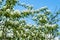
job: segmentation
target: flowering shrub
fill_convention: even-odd
[[[33,7],[31,5],[27,5],[23,3],[19,3],[19,1],[16,0],[6,0],[6,2],[5,5],[4,5],[0,8],[0,40],[3,40],[4,39],[4,40],[7,39],[7,40],[54,40],[55,36],[57,36],[58,28],[59,27],[58,24],[56,23],[57,21],[54,20],[58,20],[58,18],[57,19],[55,19],[56,18],[55,15],[53,15],[53,13],[51,13],[51,11],[46,6],[36,10],[33,10]],[[28,17],[31,16],[32,18],[31,18],[33,21],[36,22],[36,25],[29,24],[26,22],[26,20],[24,20],[24,18],[26,18]],[[15,5],[17,4],[19,5],[26,8],[26,10],[22,10],[21,12],[20,10],[15,10],[13,9]],[[1,4],[4,0],[0,0]],[[55,13],[57,17],[58,15],[57,13]],[[23,20],[22,19],[23,19]]]

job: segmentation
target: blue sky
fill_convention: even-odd
[[[34,9],[36,9],[40,8],[44,6],[47,6],[51,11],[55,11],[55,8],[57,11],[60,7],[60,0],[18,0],[22,2],[20,3],[24,3],[28,4],[33,5]],[[22,9],[24,8],[19,8]]]
[[[28,4],[33,5],[34,9],[36,9],[46,6],[53,12],[57,11],[60,7],[60,0],[18,0],[22,3],[24,3]],[[24,7],[19,6],[15,6],[15,9],[22,10],[24,10]],[[28,18],[29,23],[32,22],[33,24],[32,20],[29,20]],[[60,16],[59,15],[59,17],[60,17]],[[60,24],[60,23],[59,22],[59,24]]]

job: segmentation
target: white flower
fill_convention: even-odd
[[[38,20],[42,20],[42,16],[41,18]]]
[[[50,10],[46,10],[46,12],[52,12]]]
[[[21,12],[28,13],[31,11],[29,10],[24,10]]]
[[[23,35],[26,37],[26,34]]]
[[[17,36],[20,36],[19,32],[17,31],[16,30]]]
[[[5,20],[6,18],[6,16],[1,17]]]
[[[49,27],[53,28],[57,26],[56,24],[50,24],[48,23],[44,25],[47,27]]]
[[[25,29],[26,32],[30,30],[29,29]]]
[[[56,27],[57,25],[58,24],[53,24],[52,27]]]
[[[46,22],[47,20],[47,18],[43,18],[45,19]]]
[[[50,10],[46,10],[45,14],[48,15],[49,15],[51,11]]]
[[[29,34],[28,39],[31,37]]]
[[[47,18],[42,18],[42,17],[38,20],[41,22],[46,22],[47,20]]]
[[[27,24],[27,26],[31,27],[32,25],[31,24]]]
[[[15,10],[14,13],[20,13],[20,11],[19,10]]]
[[[53,38],[53,35],[51,34],[47,34],[46,33],[45,38]]]
[[[0,24],[4,23],[2,22],[4,21],[0,21]]]
[[[47,18],[42,18],[42,17],[38,20],[42,23],[46,23],[47,22]]]
[[[10,37],[13,38],[13,29],[8,30],[7,28],[7,30],[6,37]]]
[[[32,31],[32,36],[36,36],[35,35]]]
[[[52,25],[48,23],[44,25],[47,27],[52,27]]]
[[[12,10],[10,13],[12,16],[14,14]]]
[[[7,18],[7,21],[9,21],[9,18]]]
[[[19,24],[22,26],[24,24]]]
[[[7,33],[6,37],[9,37],[13,38],[13,33]]]
[[[20,23],[18,21],[14,21],[15,26],[16,25]]]
[[[14,13],[14,17],[16,14],[16,18],[18,16],[20,16],[21,12],[19,10],[15,10]]]
[[[7,9],[6,12],[10,12],[10,9]]]
[[[35,11],[33,10],[31,10],[31,12],[33,15]]]

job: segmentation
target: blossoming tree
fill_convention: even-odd
[[[59,20],[58,16],[59,12],[57,12],[53,14],[46,6],[44,7],[42,7],[38,9],[34,10],[33,7],[24,3],[18,3],[20,2],[16,0],[0,0],[0,40],[4,40],[2,39],[7,40],[54,40],[54,38],[58,35],[57,32],[58,34],[58,29],[59,25],[57,23]],[[27,20],[23,20],[28,17],[31,17],[31,21],[32,20],[37,24],[35,25],[29,24],[25,21]],[[23,11],[18,10],[14,10],[14,6],[16,6],[16,3],[18,5],[26,8],[26,10],[21,10]],[[5,1],[5,4],[3,4],[4,2]]]

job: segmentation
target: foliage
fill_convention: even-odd
[[[56,23],[59,21],[58,14],[60,13],[57,12],[53,14],[46,6],[35,10],[33,8],[31,5],[27,5],[23,3],[19,3],[19,1],[15,0],[6,0],[6,2],[5,5],[1,6],[4,0],[0,0],[1,5],[0,4],[1,8],[0,9],[0,40],[4,40],[2,39],[6,40],[4,39],[13,40],[54,40],[54,39],[58,34],[57,35],[59,25]],[[36,25],[34,25],[26,23],[27,22],[23,19],[28,17],[31,16],[33,21],[37,22],[36,23]],[[17,10],[15,10],[13,9],[16,4],[18,5],[26,8],[27,9],[23,11]]]

